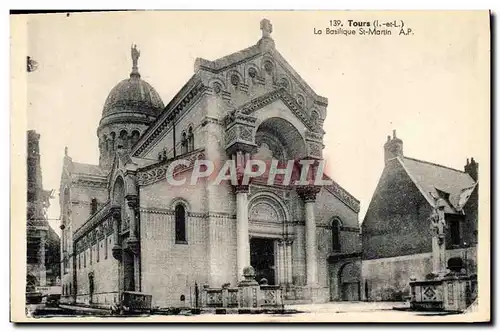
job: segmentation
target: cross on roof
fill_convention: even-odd
[[[262,37],[265,38],[270,38],[270,34],[272,33],[272,26],[271,22],[267,19],[262,19],[260,23],[260,28],[262,31]]]

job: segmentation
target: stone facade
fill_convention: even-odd
[[[322,155],[323,122],[326,116],[327,100],[314,92],[276,50],[270,35],[270,22],[263,20],[263,36],[256,45],[214,61],[196,59],[194,74],[161,112],[152,112],[153,106],[163,105],[156,97],[148,99],[129,90],[131,86],[153,89],[140,79],[135,58],[130,85],[119,84],[112,92],[112,105],[128,105],[123,114],[106,103],[98,132],[101,153],[100,166],[75,163],[66,155],[61,185],[62,198],[63,233],[69,244],[64,247],[71,271],[63,279],[64,284],[73,283],[67,301],[108,305],[119,302],[124,290],[151,294],[153,307],[193,306],[196,286],[220,287],[228,283],[234,287],[242,278],[243,268],[253,264],[259,278],[267,278],[269,283],[282,286],[285,299],[292,301],[324,302],[341,297],[340,286],[348,281],[359,288],[360,280],[359,264],[360,246],[358,222],[359,202],[335,182],[325,187],[308,186],[300,187],[276,184],[268,185],[264,175],[247,185],[224,182],[217,186],[207,179],[201,180],[195,185],[171,186],[165,177],[169,166],[181,159],[189,161],[187,165],[177,169],[177,176],[190,180],[195,161],[209,159],[219,166],[231,158],[240,166],[253,157],[265,154],[279,160],[321,159]],[[151,117],[151,122],[138,129],[141,136],[131,144],[109,139],[109,132],[131,129],[145,117]],[[137,114],[132,120],[127,115],[131,106]],[[139,101],[119,103],[120,98],[129,101],[130,95]],[[354,298],[355,294],[349,289],[345,293]],[[343,272],[349,279],[339,278]]]

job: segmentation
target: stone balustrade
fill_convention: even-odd
[[[283,306],[283,296],[281,286],[263,284],[259,285],[254,279],[255,275],[253,268],[246,268],[244,273],[245,279],[240,282],[237,288],[232,288],[226,285],[220,288],[203,287],[201,291],[201,306],[205,308],[231,308],[250,309],[279,308]]]

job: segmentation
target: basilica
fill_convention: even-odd
[[[159,308],[189,306],[194,303],[197,287],[220,287],[225,284],[237,285],[246,267],[253,266],[257,281],[266,279],[268,284],[282,286],[284,299],[290,303],[305,303],[360,299],[361,251],[358,219],[359,201],[334,181],[324,186],[270,184],[263,178],[255,178],[247,184],[225,182],[215,185],[203,180],[194,185],[171,186],[166,177],[168,167],[181,159],[185,162],[175,170],[177,175],[187,177],[194,171],[192,165],[198,160],[209,160],[219,165],[230,159],[241,165],[255,157],[281,160],[321,160],[323,152],[324,121],[327,115],[327,99],[315,93],[275,48],[271,23],[264,18],[260,25],[262,36],[255,45],[213,61],[197,58],[193,75],[166,105],[154,87],[142,79],[138,67],[140,53],[136,46],[131,48],[132,68],[130,75],[112,88],[103,106],[101,119],[97,127],[99,161],[96,165],[72,161],[69,149],[65,151],[60,187],[63,302],[99,306],[110,306],[119,302],[124,291],[152,295],[152,305]],[[151,68],[143,63],[141,70],[168,70]]]

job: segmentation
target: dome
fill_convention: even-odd
[[[140,78],[140,76],[131,74],[131,77],[120,82],[111,90],[104,104],[102,116],[104,117],[112,114],[126,112],[144,113],[145,114],[156,117],[163,110],[164,105],[159,95],[153,87],[148,83]]]
[[[160,114],[164,107],[164,105],[157,91],[148,83],[142,79],[137,67],[138,59],[140,54],[135,45],[131,48],[132,63],[133,61],[132,71],[129,78],[123,80],[116,85],[110,92],[105,102],[103,109],[101,123],[104,118],[113,115],[112,118],[116,118],[116,115],[122,113],[128,117],[132,116],[135,117],[139,116],[148,118],[152,117],[156,118]],[[103,122],[113,121],[109,119]]]

